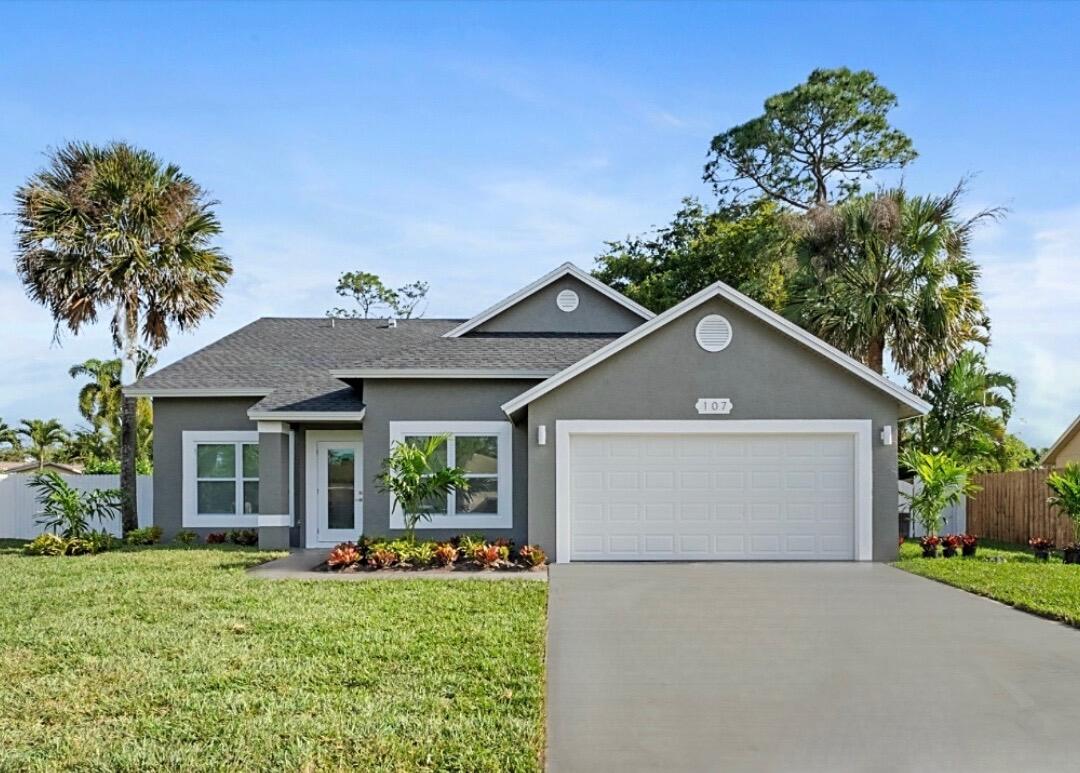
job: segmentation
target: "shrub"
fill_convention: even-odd
[[[504,537],[500,537],[493,541],[492,545],[493,544],[498,547],[504,547],[508,549],[508,551],[513,551],[514,543],[509,539]]]
[[[462,468],[441,466],[438,461],[439,451],[446,442],[448,434],[430,436],[423,444],[419,445],[395,441],[388,457],[383,460],[382,470],[376,477],[378,491],[391,495],[394,509],[401,510],[409,543],[415,542],[415,526],[421,518],[430,520],[429,503],[433,500],[438,500],[455,491],[468,491],[469,483]]]
[[[232,530],[228,532],[228,541],[233,544],[240,546],[247,546],[249,547],[258,545],[258,534],[257,530],[251,529],[243,529],[239,530]]]
[[[508,548],[504,546],[500,546],[493,544],[482,544],[474,549],[472,556],[475,561],[485,568],[493,568],[501,562],[505,562],[508,556]]]
[[[920,545],[922,549],[924,557],[932,558],[937,556],[937,548],[941,541],[937,536],[931,535],[920,539]]]
[[[941,542],[943,549],[943,553],[945,557],[950,557],[955,556],[956,552],[961,547],[962,542],[959,536],[950,534],[943,537]]]
[[[124,538],[125,543],[131,545],[152,545],[160,542],[162,535],[162,529],[158,526],[151,526],[149,527],[138,528],[129,532]]]
[[[23,551],[26,555],[43,556],[58,556],[64,554],[66,547],[66,540],[55,534],[50,532],[46,532],[39,535],[33,540],[24,546]]]
[[[1080,546],[1080,464],[1074,463],[1066,466],[1063,470],[1051,472],[1047,477],[1046,483],[1052,493],[1047,501],[1050,506],[1056,508],[1069,517],[1073,524],[1074,530],[1074,543],[1069,547],[1075,549]]]
[[[524,565],[531,567],[538,567],[544,565],[547,559],[545,551],[538,546],[526,544],[519,551],[519,558]]]
[[[29,486],[37,492],[36,500],[42,507],[37,520],[48,530],[58,534],[66,540],[86,537],[90,532],[90,522],[94,520],[103,521],[117,517],[122,499],[120,491],[115,489],[86,491],[75,490],[55,472],[46,472],[32,476]]]
[[[73,538],[66,541],[64,554],[70,556],[77,556],[92,553],[92,545],[88,539],[80,538]]]
[[[459,535],[452,540],[452,543],[457,545],[460,550],[462,556],[468,557],[472,557],[477,548],[483,547],[486,544],[484,538],[474,535]]]
[[[960,500],[964,496],[980,490],[970,480],[970,467],[943,453],[933,454],[922,452],[912,448],[901,455],[901,463],[913,471],[918,478],[912,494],[902,494],[908,500],[911,512],[928,535],[936,535],[941,525],[943,511]]]
[[[117,545],[119,541],[105,530],[90,532],[85,539],[90,553],[94,554],[114,549]]]
[[[331,568],[341,569],[359,563],[361,559],[361,555],[355,544],[351,542],[345,542],[334,547],[331,551],[327,559],[327,565]]]
[[[217,532],[215,533],[211,533],[207,535],[206,540],[207,544],[224,544],[228,538],[225,532]]]
[[[1040,537],[1034,537],[1029,540],[1029,545],[1033,550],[1042,552],[1052,550],[1055,546],[1055,542],[1051,539]]]
[[[377,569],[385,569],[393,566],[398,562],[399,558],[398,554],[391,550],[385,547],[381,547],[377,548],[373,546],[367,556],[366,560],[369,565]]]
[[[441,566],[452,566],[458,557],[458,549],[452,544],[447,542],[445,543],[440,543],[435,547],[433,558],[435,563]]]
[[[411,544],[407,543],[400,545],[395,544],[394,550],[399,556],[401,563],[408,564],[414,567],[425,567],[430,565],[434,561],[436,546],[434,542],[421,542]]]
[[[173,537],[173,543],[182,546],[191,546],[197,544],[199,540],[198,534],[190,530],[181,530]]]

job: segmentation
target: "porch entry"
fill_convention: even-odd
[[[355,541],[363,531],[363,503],[362,432],[349,430],[321,430],[307,432],[306,441],[307,450],[306,483],[307,518],[306,543],[308,547],[328,547],[344,541]]]

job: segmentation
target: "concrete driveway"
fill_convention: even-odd
[[[835,564],[726,563],[722,564],[574,564],[551,567],[550,578],[548,662],[548,764],[552,771],[754,771],[1063,770],[1080,764],[1080,632],[884,565]]]

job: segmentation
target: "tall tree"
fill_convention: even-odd
[[[53,455],[68,438],[68,434],[58,420],[22,419],[21,427],[16,430],[18,434],[26,439],[26,448],[31,457],[38,463],[39,472],[43,470],[45,464],[51,459]]]
[[[606,251],[597,257],[596,277],[639,303],[656,312],[666,309],[716,281],[723,281],[773,309],[780,309],[787,302],[787,282],[795,267],[796,219],[771,202],[759,201],[737,216],[730,211],[709,211],[696,199],[686,198],[671,224],[648,234],[608,243]]]
[[[69,375],[73,378],[88,377],[89,381],[82,386],[78,395],[79,412],[95,430],[108,432],[109,440],[116,443],[115,453],[119,453],[119,439],[121,435],[121,417],[123,397],[121,383],[122,363],[120,359],[102,360],[93,358],[69,368]],[[152,405],[148,399],[140,397],[137,401],[136,413],[140,436],[144,431],[144,424],[152,428]],[[140,379],[156,365],[156,358],[144,349],[139,349],[135,378]]]
[[[13,448],[19,447],[20,441],[17,430],[9,426],[0,418],[0,444],[6,444]]]
[[[376,310],[383,309],[390,311],[394,316],[407,319],[412,317],[420,303],[424,300],[429,289],[429,283],[421,281],[412,282],[395,289],[387,286],[378,275],[369,272],[358,271],[342,273],[334,290],[341,297],[352,299],[357,308],[353,309],[334,308],[327,311],[327,315],[332,317],[368,319]]]
[[[1015,379],[1008,374],[989,370],[984,354],[965,349],[945,371],[930,378],[922,395],[932,406],[931,411],[916,422],[909,423],[915,430],[910,443],[928,453],[946,453],[958,459],[963,459],[979,470],[1007,468],[1009,455],[1013,452],[1007,445],[1006,427],[1012,412],[1017,386]]]
[[[789,206],[804,210],[832,203],[859,192],[860,183],[878,170],[903,167],[917,156],[909,137],[890,125],[887,113],[898,104],[895,95],[879,83],[873,72],[842,68],[814,70],[805,83],[766,99],[762,115],[713,137],[703,177],[727,202],[737,202],[747,194],[762,195]]]
[[[31,298],[51,310],[58,334],[62,325],[76,335],[84,325],[94,323],[102,311],[110,313],[112,336],[123,361],[123,385],[134,382],[141,343],[154,352],[168,343],[171,324],[182,330],[193,328],[221,304],[221,290],[232,273],[231,263],[212,242],[222,229],[204,190],[174,164],[166,164],[150,152],[121,142],[100,146],[73,142],[51,153],[48,165],[16,190],[17,245],[16,268]],[[124,397],[121,412],[121,487],[124,492],[123,525],[125,531],[137,528],[136,482],[137,406],[135,398]]]
[[[886,348],[897,368],[907,375],[916,389],[922,389],[931,375],[945,369],[972,342],[988,343],[988,321],[977,285],[980,270],[970,256],[970,240],[976,225],[1000,215],[1000,210],[984,210],[970,217],[960,217],[958,210],[962,184],[945,196],[911,196],[901,189],[886,190],[873,195],[861,195],[835,207],[823,207],[810,212],[800,250],[800,269],[792,285],[792,301],[785,313],[800,325],[882,374]]]

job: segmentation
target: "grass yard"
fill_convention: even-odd
[[[526,581],[266,581],[246,577],[244,570],[272,555],[244,549],[142,549],[71,558],[23,557],[11,543],[0,547],[0,770],[339,770],[530,771],[542,765],[546,583]]]
[[[940,581],[1036,614],[1058,620],[1080,627],[1080,566],[1063,564],[1059,555],[1047,563],[1036,561],[1029,549],[996,543],[980,544],[975,557],[923,559],[917,541],[910,541],[901,546],[900,560],[894,565],[909,572]]]

